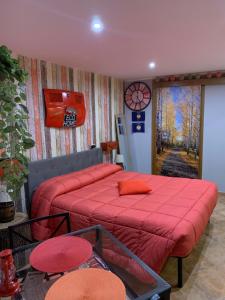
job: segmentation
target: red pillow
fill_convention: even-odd
[[[147,183],[145,181],[141,180],[124,180],[126,181],[122,181],[118,182],[119,194],[121,195],[138,194],[142,194],[147,193],[151,191],[151,189]]]

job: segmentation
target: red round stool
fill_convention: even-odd
[[[64,299],[69,300],[84,300],[82,299],[91,300],[126,300],[126,291],[123,282],[114,274],[112,272],[101,269],[93,268],[87,269],[82,269],[74,271],[63,276],[59,279],[51,286],[46,295],[45,300],[60,300]]]
[[[92,255],[92,245],[88,241],[84,239],[79,237],[69,236],[62,236],[58,237],[52,238],[43,242],[33,249],[29,259],[32,266],[36,269],[43,272],[52,273],[58,273],[68,271],[75,267],[77,267],[86,262]]]

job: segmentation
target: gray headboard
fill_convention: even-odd
[[[30,162],[29,165],[29,173],[25,187],[26,203],[27,211],[30,212],[31,203],[32,195],[36,188],[44,181],[50,178],[61,175],[80,170],[96,164],[102,163],[103,159],[102,151],[98,147],[90,150],[79,152],[73,154],[36,161]]]

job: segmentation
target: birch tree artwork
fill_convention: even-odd
[[[156,122],[156,162],[155,160],[157,174],[178,177],[199,178],[199,158],[200,136],[200,125],[201,103],[201,86],[186,86],[184,87],[171,87],[158,89],[157,99]]]

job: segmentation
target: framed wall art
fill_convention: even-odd
[[[55,89],[43,89],[45,102],[46,113],[45,126],[48,127],[62,128],[63,127],[77,127],[83,125],[85,121],[86,109],[85,110],[84,95],[78,92],[70,91]]]
[[[145,121],[145,111],[135,112],[132,111],[132,122],[141,122]]]
[[[176,177],[199,178],[201,177],[201,169],[202,117],[202,96],[201,85],[194,85],[192,86],[177,86],[161,87],[156,89],[156,94],[153,113],[154,122],[153,131],[153,173],[163,175]]]
[[[132,133],[144,133],[145,131],[145,123],[143,122],[133,122],[132,125]]]

